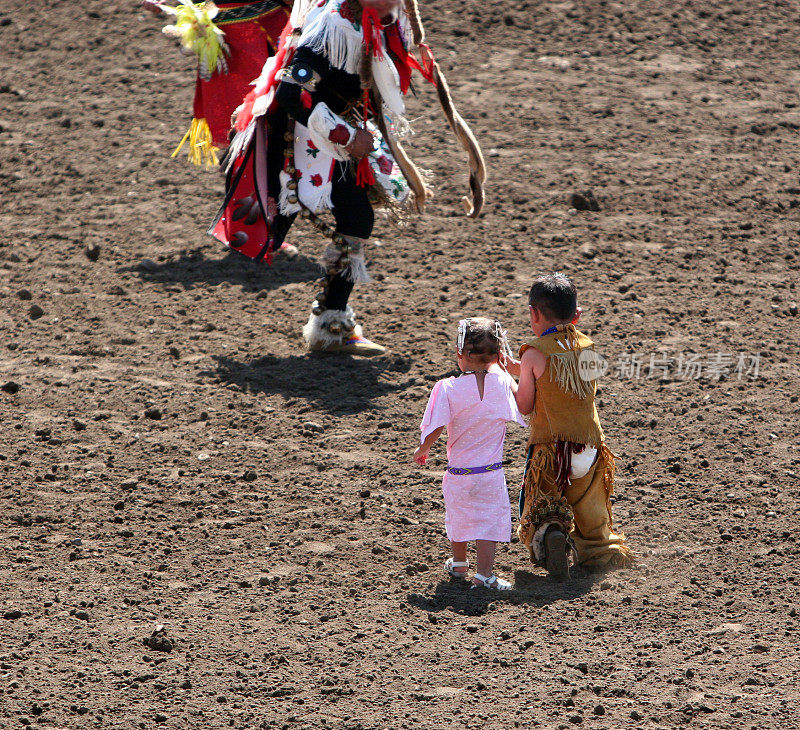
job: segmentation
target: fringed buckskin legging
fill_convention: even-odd
[[[543,547],[544,535],[550,526],[559,526],[569,535],[577,554],[577,564],[592,568],[630,565],[635,557],[626,545],[624,534],[612,532],[611,498],[616,458],[604,444],[599,447],[596,461],[584,476],[574,479],[562,492],[556,484],[555,444],[533,444],[529,448],[521,498],[521,521],[517,531],[519,539],[529,548],[532,563],[543,563]]]

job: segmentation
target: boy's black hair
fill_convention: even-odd
[[[535,307],[549,319],[564,323],[570,322],[575,316],[577,309],[577,291],[575,286],[567,276],[559,272],[539,276],[534,280],[529,293],[529,304]]]

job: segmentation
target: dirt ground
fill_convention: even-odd
[[[292,234],[302,254],[268,268],[229,254],[203,233],[220,200],[220,175],[168,157],[190,119],[192,66],[133,3],[4,0],[0,8],[0,386],[0,726],[52,728],[363,728],[797,728],[799,596],[798,286],[800,217],[800,41],[796,3],[776,0],[518,3],[433,0],[421,5],[431,44],[449,77],[456,101],[483,144],[491,174],[486,212],[477,222],[463,218],[459,199],[466,187],[463,159],[424,87],[411,105],[416,160],[435,172],[437,196],[426,215],[399,231],[380,221],[369,259],[375,281],[352,298],[370,336],[389,346],[389,355],[372,361],[306,356],[300,343],[323,241],[303,225]],[[410,461],[431,383],[452,373],[455,324],[462,315],[498,315],[518,346],[526,336],[525,292],[534,274],[567,271],[578,283],[585,327],[611,365],[601,382],[600,411],[610,446],[620,456],[614,521],[641,558],[636,568],[551,584],[516,542],[500,549],[498,569],[517,589],[502,596],[467,590],[443,578],[442,442],[423,470]],[[506,476],[513,496],[520,478],[525,433],[509,429]],[[572,192],[593,189],[601,210],[578,212],[569,206]]]

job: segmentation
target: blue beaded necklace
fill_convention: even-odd
[[[558,332],[558,326],[552,326],[546,330],[542,333],[541,337],[545,336],[549,334],[556,333]]]

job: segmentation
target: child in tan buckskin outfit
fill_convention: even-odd
[[[530,414],[530,433],[520,505],[519,539],[528,547],[532,562],[545,566],[553,579],[562,580],[568,576],[570,547],[575,550],[576,564],[590,568],[630,565],[634,559],[623,534],[612,531],[611,498],[616,459],[606,445],[595,405],[597,362],[593,342],[575,327],[581,313],[574,284],[562,273],[543,275],[534,281],[529,294],[530,320],[535,339],[520,348],[520,361],[509,359],[504,363],[510,373],[519,377],[517,404],[523,414]]]

